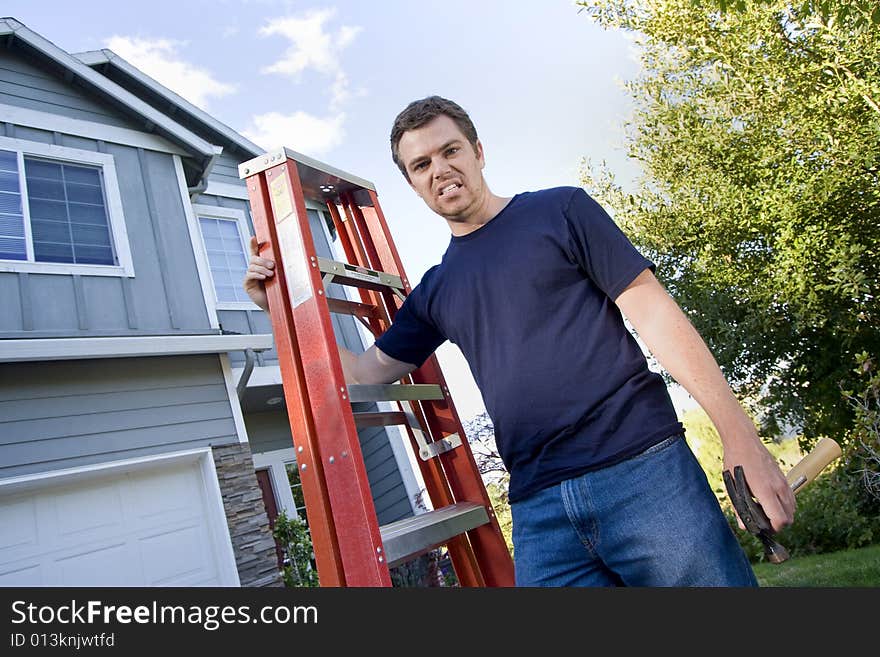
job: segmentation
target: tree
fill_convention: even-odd
[[[481,474],[502,533],[509,549],[513,554],[512,529],[512,517],[508,497],[509,475],[502,461],[495,442],[494,426],[487,412],[483,412],[464,424],[464,429],[478,468]]]
[[[722,12],[718,0],[584,0],[578,3],[604,27],[629,30],[640,47],[643,74],[627,84],[636,104],[627,134],[628,153],[639,162],[644,173],[632,194],[619,185],[605,165],[583,164],[583,183],[658,268],[656,273],[703,335],[739,397],[767,409],[764,433],[778,432],[781,421],[802,427],[806,446],[821,434],[841,439],[853,420],[853,409],[841,399],[841,387],[852,390],[856,353],[880,354],[880,316],[877,305],[880,270],[880,36],[874,3],[826,0],[727,2]]]

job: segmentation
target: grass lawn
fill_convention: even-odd
[[[754,570],[761,587],[880,587],[880,544],[859,549],[794,558],[777,565],[766,563],[754,564]]]

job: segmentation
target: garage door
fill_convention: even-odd
[[[203,472],[198,460],[131,471],[83,475],[50,485],[31,486],[25,490],[0,485],[0,586],[208,586],[229,584],[223,549],[218,540],[216,508],[210,508]]]

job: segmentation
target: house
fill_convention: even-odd
[[[248,237],[253,231],[245,187],[236,167],[265,151],[164,87],[109,50],[71,55],[13,18],[2,18],[0,58],[0,531],[0,586],[279,586],[278,559],[269,523],[281,509],[293,516],[303,505],[297,490],[295,457],[269,319],[242,292]],[[414,514],[419,486],[397,431],[379,427],[359,433],[377,513],[382,525]],[[335,235],[324,205],[307,205],[318,252],[335,260]],[[354,318],[333,316],[338,341],[353,351],[364,350],[363,337]]]

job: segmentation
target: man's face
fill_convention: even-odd
[[[483,181],[482,170],[485,164],[482,147],[478,140],[475,150],[455,122],[447,116],[440,115],[421,127],[404,133],[398,144],[399,157],[406,169],[411,186],[434,212],[451,221],[464,221],[478,213],[485,202],[488,191]]]

